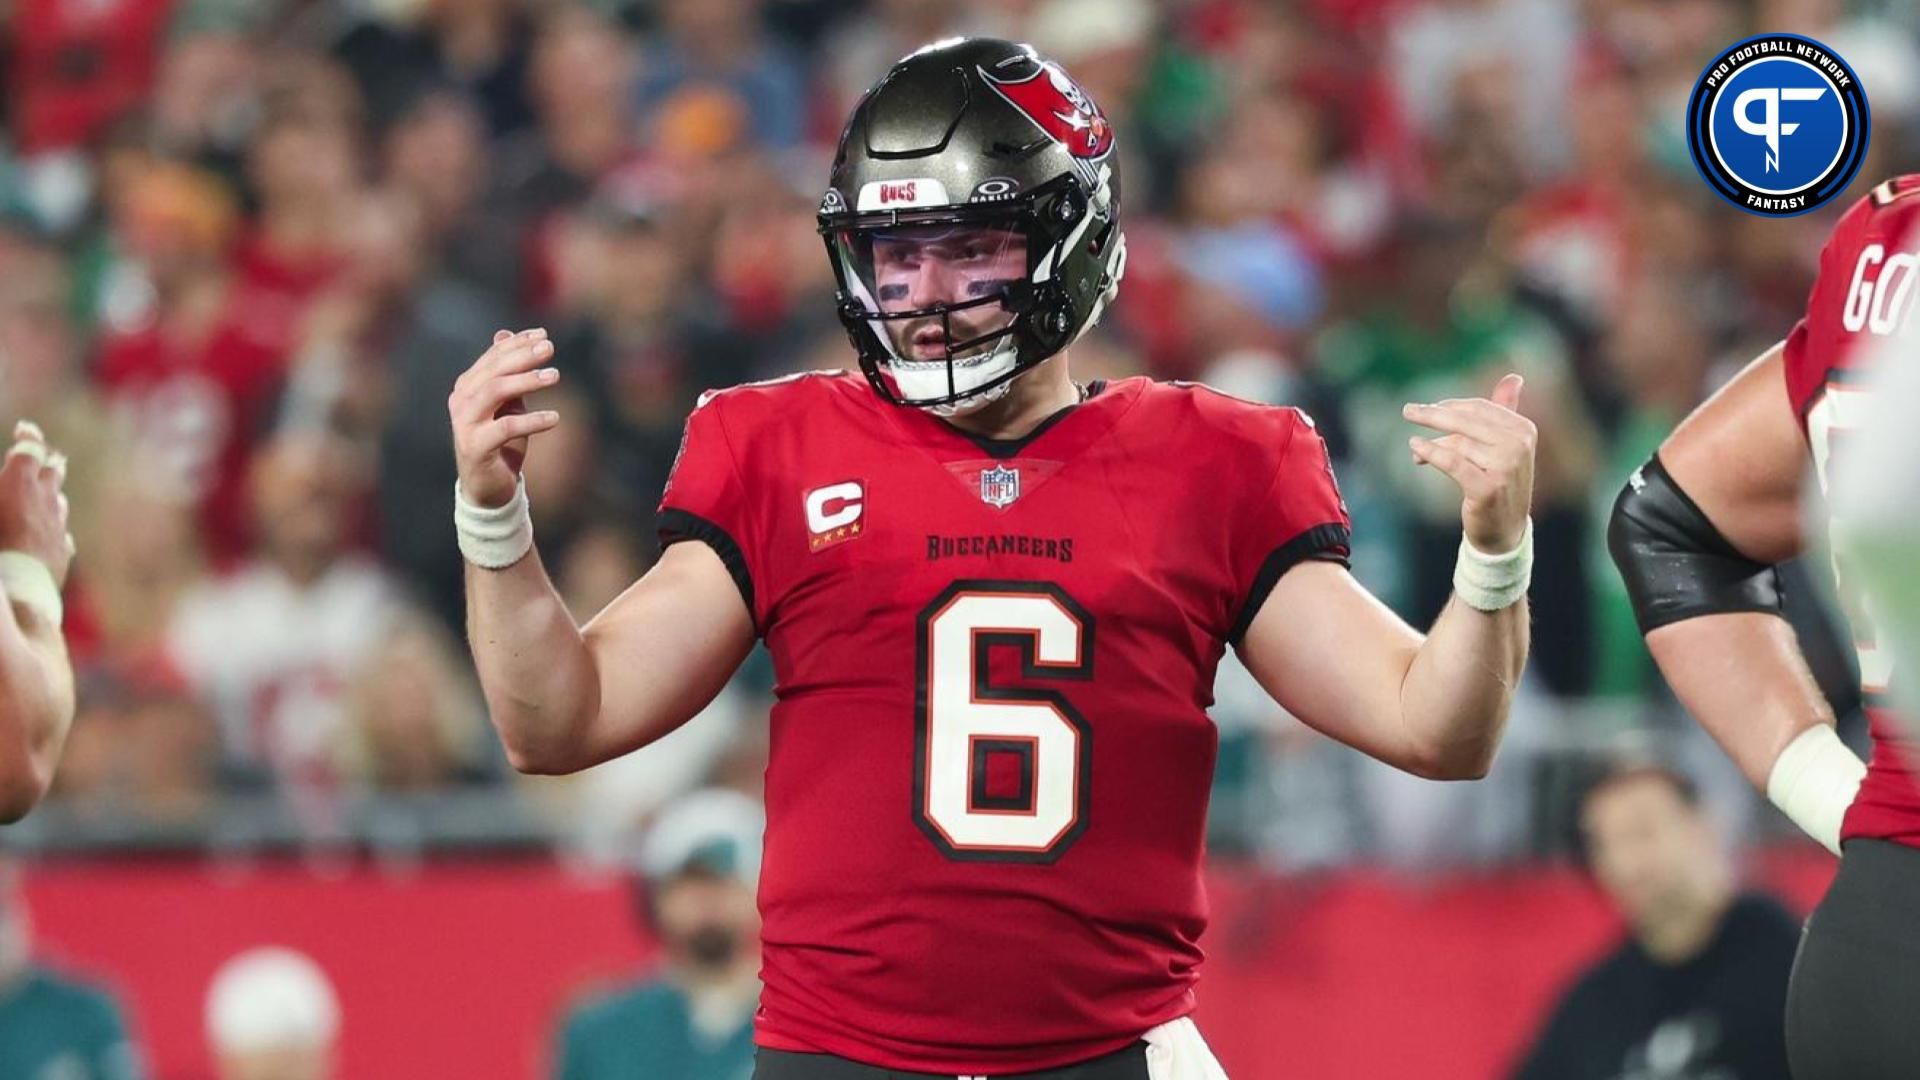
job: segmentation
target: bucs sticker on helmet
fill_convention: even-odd
[[[896,209],[908,209],[945,206],[949,202],[944,185],[938,178],[920,177],[895,180],[877,180],[866,183],[859,193],[856,208],[859,212]]]
[[[1013,80],[1002,79],[982,68],[977,70],[986,83],[1035,123],[1045,134],[1064,145],[1076,158],[1097,159],[1107,154],[1113,146],[1113,130],[1101,111],[1061,68],[1051,62],[1022,57],[1011,58],[1033,68],[1029,74]]]

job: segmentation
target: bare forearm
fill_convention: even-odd
[[[39,617],[25,606],[0,603],[9,614],[0,620],[0,676],[5,693],[0,695],[0,744],[6,760],[0,762],[0,823],[11,823],[25,816],[49,788],[75,712],[75,692],[70,660],[60,627]]]
[[[1789,624],[1775,615],[1743,612],[1700,617],[1662,626],[1646,636],[1649,650],[1681,702],[1733,759],[1756,788],[1766,790],[1770,773],[1785,746],[1808,727],[1818,723],[1833,724],[1833,715],[1808,668]]]
[[[1482,777],[1491,766],[1529,650],[1529,618],[1527,602],[1523,599],[1497,612],[1482,612],[1453,597],[1410,662],[1400,688],[1400,711],[1411,741],[1420,748],[1421,771],[1436,778],[1460,779]]]
[[[1453,579],[1455,592],[1419,648],[1400,685],[1398,711],[1423,773],[1436,778],[1472,779],[1489,771],[1527,655],[1530,617],[1526,594],[1533,559],[1531,507],[1538,431],[1533,422],[1518,413],[1522,378],[1510,373],[1500,379],[1490,398],[1406,404],[1402,415],[1418,424],[1447,434],[1437,439],[1416,436],[1409,441],[1415,461],[1443,472],[1461,488],[1463,540]]]
[[[469,564],[465,567],[468,639],[492,720],[515,767],[535,771],[563,771],[584,738],[599,708],[599,681],[595,662],[575,621],[552,586],[536,549],[508,568],[488,571]]]

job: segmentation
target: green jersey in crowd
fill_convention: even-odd
[[[692,1005],[683,988],[663,980],[644,983],[632,989],[590,1001],[574,1011],[566,1023],[561,1041],[558,1080],[748,1080],[755,1064],[751,1010],[723,1030],[701,1031],[696,1025]]]
[[[104,991],[39,968],[31,968],[17,981],[0,987],[0,1076],[13,1080],[138,1080],[143,1071],[117,1004]]]

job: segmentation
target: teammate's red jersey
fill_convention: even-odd
[[[1789,394],[1806,434],[1822,485],[1828,483],[1831,453],[1863,419],[1865,366],[1910,315],[1920,271],[1920,176],[1900,176],[1881,185],[1842,216],[1822,253],[1817,280],[1805,316],[1788,335],[1783,359]],[[1916,749],[1892,716],[1886,692],[1892,673],[1891,656],[1875,644],[1872,626],[1857,603],[1848,603],[1873,745],[1868,774],[1843,823],[1842,838],[1878,838],[1920,848],[1920,784],[1916,784]],[[1843,598],[1848,596],[1843,566],[1838,567]]]
[[[1282,574],[1303,559],[1346,559],[1349,527],[1320,436],[1299,410],[1253,405],[1200,386],[1130,379],[1104,386],[1016,442],[979,441],[925,412],[883,404],[859,376],[821,372],[709,394],[694,412],[661,507],[662,540],[706,540],[730,567],[772,655],[778,683],[766,784],[768,822],[761,890],[764,989],[756,1040],[773,1049],[829,1053],[886,1068],[955,1074],[1038,1070],[1102,1055],[1191,1010],[1207,910],[1200,869],[1217,734],[1207,714],[1216,665]]]
[[[282,331],[260,322],[256,312],[232,304],[210,330],[194,341],[175,336],[156,324],[103,337],[93,373],[111,405],[122,415],[149,484],[198,507],[203,540],[217,563],[230,565],[246,555],[252,535],[246,479],[250,451],[267,425],[287,368]]]

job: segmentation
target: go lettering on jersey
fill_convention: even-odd
[[[1842,318],[1844,329],[1850,333],[1866,332],[1880,337],[1899,333],[1912,315],[1916,274],[1920,269],[1920,252],[1899,252],[1889,256],[1884,246],[1876,243],[1865,246],[1857,260],[1848,290],[1848,299]]]

